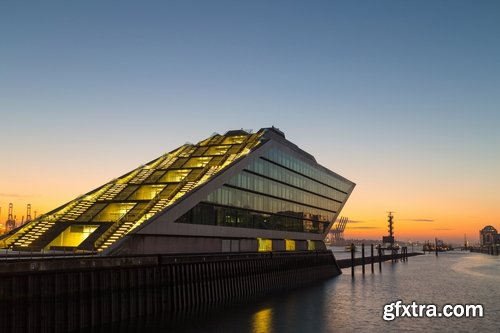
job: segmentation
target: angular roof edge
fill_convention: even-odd
[[[314,156],[300,148],[297,145],[286,139],[284,132],[273,126],[269,128],[263,128],[259,131],[263,131],[265,132],[263,136],[266,139],[272,139],[280,142],[284,144],[313,161],[317,164],[317,162]]]

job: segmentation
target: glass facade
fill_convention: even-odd
[[[289,155],[283,153],[276,149],[272,149],[265,155],[268,159],[286,168],[288,168],[302,175],[309,177],[317,182],[323,183],[333,188],[335,188],[346,193],[352,187],[352,183],[342,180],[340,176],[335,176],[319,167],[312,166],[312,165]]]
[[[314,233],[323,233],[334,218],[347,196],[353,184],[323,170],[319,167],[300,160],[275,148],[273,148],[252,163],[241,172],[233,177],[225,184],[207,196],[202,202],[178,219],[177,223],[187,223],[287,231]]]

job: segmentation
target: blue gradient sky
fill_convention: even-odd
[[[195,142],[213,133],[236,128],[258,128],[274,125],[286,132],[287,138],[314,155],[320,163],[359,184],[342,214],[359,223],[351,223],[348,236],[367,237],[385,234],[385,211],[396,210],[396,236],[423,239],[437,237],[460,240],[466,231],[475,240],[478,229],[488,223],[500,228],[500,1],[135,1],[59,1],[5,2],[0,3],[0,201],[3,223],[8,202],[15,202],[19,221],[27,202],[43,213],[188,141]]]

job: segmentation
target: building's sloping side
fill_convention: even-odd
[[[267,250],[300,250],[313,249],[322,245],[322,241],[332,226],[353,189],[355,184],[318,164],[312,156],[285,139],[283,135],[273,128],[265,131],[263,135],[265,142],[229,168],[212,178],[203,187],[199,187],[167,209],[142,225],[135,232],[128,235],[110,249],[114,254],[139,253],[248,251]]]
[[[261,144],[262,131],[253,134],[242,130],[228,132],[224,135],[216,134],[194,145],[187,144],[148,163],[38,218],[14,230],[0,240],[0,247],[18,250],[26,250],[39,251],[55,249],[71,249],[75,250],[102,251],[118,240],[173,204],[194,189],[200,186],[219,172],[249,153],[253,149]]]

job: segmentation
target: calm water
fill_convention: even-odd
[[[420,331],[441,332],[498,332],[500,327],[500,257],[456,251],[447,253],[424,255],[410,258],[408,262],[385,262],[382,266],[382,273],[378,273],[378,266],[372,276],[369,266],[364,278],[361,274],[361,268],[357,266],[355,279],[351,278],[350,269],[345,269],[343,275],[312,286],[276,295],[251,304],[221,311],[207,320],[192,321],[176,332],[280,332],[351,332],[355,330],[362,332]],[[398,318],[388,323],[382,319],[383,305],[400,299],[407,304],[415,301],[420,304],[436,303],[439,307],[447,303],[456,304],[484,304],[484,318]],[[157,332],[165,332],[170,330],[158,328]]]

